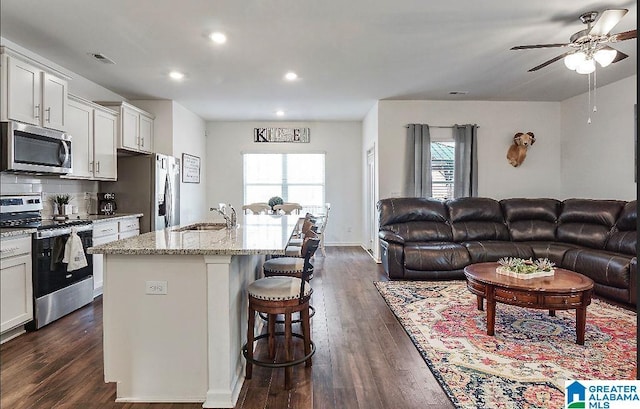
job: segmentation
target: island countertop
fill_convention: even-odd
[[[153,255],[247,255],[256,254],[283,255],[286,244],[294,228],[298,222],[301,216],[261,215],[245,215],[243,222],[233,229],[227,229],[218,223],[205,222],[174,226],[161,230],[89,248],[87,253],[94,254]],[[199,226],[203,226],[208,229],[198,230]]]

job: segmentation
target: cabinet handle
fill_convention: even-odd
[[[142,137],[141,140],[141,146],[144,146],[145,145],[144,141],[144,137]]]
[[[38,104],[36,105],[35,106],[35,119],[39,119],[39,117],[40,105]]]
[[[100,161],[97,161],[97,173],[100,173]]]
[[[50,123],[51,115],[51,107],[48,107],[48,108],[44,110],[47,112],[47,116],[46,120],[49,124]]]
[[[94,170],[94,163],[93,161],[89,161],[89,167],[91,172],[95,171]]]

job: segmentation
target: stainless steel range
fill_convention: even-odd
[[[92,222],[85,220],[67,220],[63,221],[43,220],[41,214],[43,208],[41,195],[0,196],[0,227],[32,227],[37,229],[32,241],[34,312],[34,320],[25,326],[30,330],[35,330],[93,301],[93,268],[92,255],[86,253],[86,249],[92,246]],[[68,272],[67,264],[62,262],[66,243],[73,228],[82,241],[88,266]]]

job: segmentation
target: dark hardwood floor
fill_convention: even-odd
[[[293,389],[284,391],[284,371],[254,367],[253,379],[245,381],[236,408],[249,409],[259,408],[330,409],[338,408],[395,409],[430,408],[445,409],[453,407],[414,346],[375,288],[372,282],[386,279],[381,266],[375,264],[365,251],[356,247],[328,247],[326,257],[315,255],[312,304],[317,312],[312,321],[312,336],[317,348],[312,367],[296,366],[293,370]],[[201,404],[175,404],[115,403],[115,384],[104,384],[102,356],[102,301],[100,297],[91,304],[36,332],[24,334],[0,346],[0,405],[1,409],[49,408],[70,409],[201,409]]]

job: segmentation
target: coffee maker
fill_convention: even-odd
[[[99,215],[112,215],[116,213],[117,207],[115,199],[115,193],[97,193],[98,207],[97,211]]]

